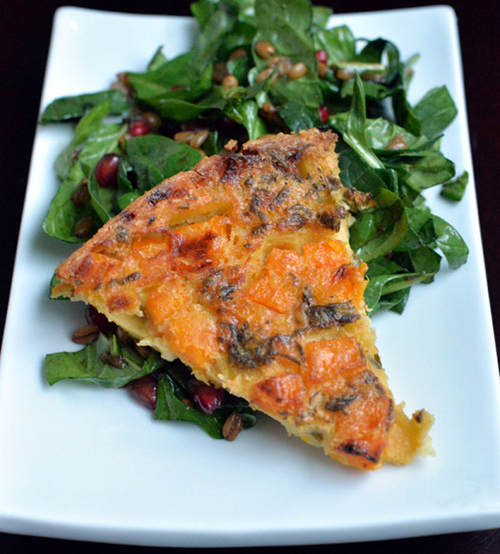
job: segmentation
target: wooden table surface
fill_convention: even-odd
[[[56,8],[68,4],[81,7],[137,13],[189,15],[189,1],[129,0],[94,0],[67,2],[56,0],[3,0],[0,4],[0,119],[1,139],[0,157],[2,202],[2,228],[0,276],[0,323],[2,327],[7,307],[11,276],[33,140],[36,124],[53,17]],[[493,317],[496,328],[497,349],[500,336],[500,287],[494,286],[500,282],[498,205],[500,201],[499,163],[500,153],[500,119],[499,98],[500,82],[498,64],[500,52],[498,29],[500,19],[496,2],[472,2],[468,0],[451,0],[447,3],[454,8],[458,17],[464,72],[469,123],[481,225]],[[369,543],[273,548],[273,552],[334,552],[339,554],[421,552],[448,554],[478,553],[500,553],[500,529]],[[0,533],[0,554],[16,552],[71,552],[76,554],[89,552],[115,554],[140,552],[140,547],[109,545],[13,535]],[[339,2],[325,0],[317,3],[330,6],[340,13],[360,12],[437,4],[422,0],[380,0],[376,3],[368,0],[346,0]],[[227,553],[237,549],[217,549]],[[183,549],[164,549],[173,553]],[[199,549],[189,550],[195,554]]]

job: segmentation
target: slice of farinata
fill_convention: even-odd
[[[380,359],[364,301],[366,265],[355,258],[349,244],[350,205],[371,201],[366,195],[344,188],[339,178],[338,156],[335,151],[336,135],[314,130],[267,136],[243,144],[238,152],[235,140],[229,143],[224,154],[202,159],[194,169],[169,178],[138,199],[100,229],[97,234],[56,269],[60,284],[53,293],[88,303],[146,345],[158,350],[166,360],[181,359],[198,379],[223,387],[283,424],[289,432],[322,449],[340,463],[363,469],[376,469],[385,462],[407,464],[417,455],[433,451],[428,434],[433,417],[422,409],[409,418],[394,401]]]

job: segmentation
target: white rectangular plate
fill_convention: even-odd
[[[375,318],[381,352],[396,398],[406,400],[408,412],[424,407],[437,416],[432,438],[437,454],[406,467],[388,467],[366,474],[337,465],[318,450],[287,436],[282,427],[267,419],[232,443],[212,440],[194,425],[153,421],[151,414],[134,403],[124,391],[66,382],[49,389],[42,374],[45,353],[75,349],[68,336],[81,323],[82,306],[48,300],[48,284],[55,267],[71,250],[44,235],[40,227],[57,186],[53,166],[56,155],[71,138],[71,129],[63,125],[37,129],[2,354],[0,377],[0,529],[9,532],[122,543],[176,546],[240,546],[321,543],[369,540],[500,527],[500,414],[499,385],[473,179],[463,202],[453,205],[432,192],[429,196],[434,211],[460,229],[471,250],[469,264],[457,271],[442,270],[434,284],[415,288],[405,315],[383,314]],[[143,69],[160,44],[169,57],[188,49],[195,27],[189,18],[125,15],[65,7],[57,12],[41,106],[59,96],[102,90],[110,85],[118,71]],[[457,172],[472,171],[456,22],[452,10],[443,6],[334,17],[334,24],[349,24],[357,37],[385,37],[399,45],[404,59],[417,52],[421,54],[412,88],[412,102],[434,86],[447,85],[458,106],[459,114],[442,143],[445,154],[457,163]]]

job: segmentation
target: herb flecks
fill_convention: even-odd
[[[360,318],[361,316],[359,312],[353,304],[351,300],[346,302],[341,302],[324,305],[311,305],[305,309],[308,322],[311,327],[326,329],[337,326],[340,326],[352,323]]]

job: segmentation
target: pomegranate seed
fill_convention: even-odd
[[[324,50],[317,50],[316,53],[316,58],[318,62],[319,63],[328,64],[328,55],[326,51]]]
[[[106,334],[110,334],[116,331],[116,325],[108,320],[104,315],[97,311],[98,310],[89,304],[86,309],[86,319],[89,324],[97,325],[99,332]]]
[[[319,107],[319,111],[321,120],[324,124],[327,121],[331,114],[329,110],[326,106],[323,105]]]
[[[134,398],[143,406],[151,410],[155,409],[157,397],[157,379],[150,374],[139,379],[130,382],[127,386]]]
[[[94,172],[97,182],[100,186],[108,188],[116,186],[117,180],[118,170],[120,162],[120,156],[114,153],[108,153],[103,156],[97,165]]]
[[[130,122],[129,128],[129,132],[133,137],[137,137],[146,135],[151,132],[151,127],[149,123],[144,119],[136,119]]]
[[[196,405],[205,413],[209,415],[222,406],[224,399],[224,390],[207,385],[201,385],[193,392],[193,399]]]

